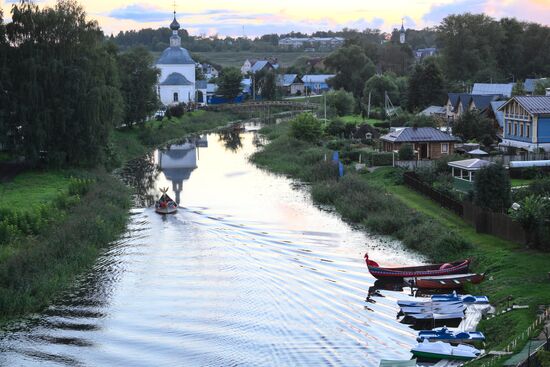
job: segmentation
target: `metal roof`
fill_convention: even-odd
[[[475,106],[478,110],[483,111],[490,107],[492,101],[499,99],[502,95],[471,95],[471,98]]]
[[[159,65],[165,65],[186,64],[191,64],[195,65],[195,61],[191,57],[189,53],[186,49],[179,47],[170,47],[165,49],[159,58],[156,64]]]
[[[469,171],[474,171],[479,170],[491,164],[492,164],[492,162],[475,158],[474,159],[470,159],[450,162],[449,161],[448,166],[466,170]]]
[[[168,76],[164,81],[159,84],[162,85],[182,85],[186,86],[189,85],[193,85],[193,83],[188,80],[185,76],[179,73],[172,73],[168,75]]]
[[[254,73],[258,72],[264,68],[267,67],[273,67],[273,66],[269,61],[265,60],[259,60],[254,63],[251,69],[251,72]]]
[[[304,83],[327,83],[327,80],[335,76],[334,74],[322,74],[318,75],[305,75],[301,78],[303,79]]]
[[[454,142],[459,140],[457,138],[432,127],[421,127],[417,128],[411,127],[406,127],[389,133],[381,137],[382,140],[393,142]]]
[[[495,94],[504,96],[509,98],[512,94],[512,90],[515,83],[499,84],[479,83],[475,83],[472,90],[471,94],[484,95]]]
[[[504,113],[501,111],[499,111],[499,108],[507,102],[505,101],[492,101],[491,103],[491,107],[495,115],[495,117],[498,123],[501,128],[504,128]]]
[[[550,114],[550,96],[517,96],[512,99],[517,101],[528,113],[533,114]]]
[[[299,78],[297,74],[285,74],[283,75],[279,75],[277,81],[277,85],[279,86],[288,87],[295,83],[302,83],[303,85],[303,81]]]
[[[419,115],[430,116],[436,114],[445,114],[446,110],[445,107],[441,106],[430,106],[417,114]]]

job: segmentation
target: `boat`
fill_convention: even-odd
[[[485,335],[481,332],[456,332],[452,331],[445,327],[441,328],[437,328],[432,330],[424,330],[419,332],[418,336],[417,341],[421,342],[425,340],[432,341],[444,341],[454,343],[464,343],[481,342],[485,341]]]
[[[486,304],[490,302],[487,296],[460,295],[458,295],[455,290],[452,294],[448,294],[432,295],[431,298],[432,302],[444,302],[455,301],[459,300],[467,304]]]
[[[168,188],[162,188],[161,191],[163,194],[155,204],[155,211],[160,214],[172,214],[176,212],[178,206],[176,202],[170,198],[167,194]]]
[[[435,342],[430,342],[427,340],[424,341],[410,351],[415,357],[434,360],[448,359],[451,360],[463,360],[463,361],[475,359],[481,354],[481,351],[471,346],[465,345],[452,346],[451,344],[439,341]]]
[[[411,318],[416,321],[423,320],[445,320],[462,319],[464,316],[464,312],[458,311],[457,312],[447,313],[435,313],[431,312],[423,313],[414,313],[408,314],[405,316]]]
[[[466,274],[457,274],[434,276],[408,277],[404,278],[405,283],[413,287],[425,289],[455,289],[462,288],[466,283],[478,284],[484,280],[485,274],[468,273]]]
[[[458,304],[440,305],[435,306],[431,305],[430,306],[410,307],[401,307],[401,312],[407,315],[414,314],[427,313],[450,314],[464,312],[465,308],[464,303],[456,303]]]
[[[416,266],[408,267],[381,267],[377,262],[370,260],[368,254],[364,255],[365,260],[370,273],[377,279],[402,279],[408,277],[421,277],[436,276],[467,273],[470,263],[470,259],[449,263]]]
[[[430,299],[426,299],[422,301],[419,301],[400,300],[396,303],[401,307],[443,307],[447,305],[462,304],[464,303],[460,300],[444,301],[433,301]]]

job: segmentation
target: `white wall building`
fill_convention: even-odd
[[[174,19],[170,25],[173,34],[170,38],[170,47],[163,51],[156,64],[156,66],[160,71],[159,83],[157,89],[160,101],[165,105],[194,102],[196,97],[195,94],[195,62],[191,57],[188,51],[181,47],[181,39],[178,34],[180,26],[176,19],[174,11]]]

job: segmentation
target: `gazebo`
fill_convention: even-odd
[[[457,161],[449,162],[448,164],[452,169],[452,175],[457,189],[468,191],[473,183],[475,177],[475,173],[481,169],[489,165],[493,164],[492,162],[485,160],[475,158],[473,159],[469,159]]]

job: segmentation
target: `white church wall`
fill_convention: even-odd
[[[160,85],[160,98],[161,102],[165,105],[169,105],[182,102],[187,103],[190,101],[194,101],[194,86],[178,86]],[[178,93],[178,102],[174,102],[174,93]]]
[[[159,81],[162,82],[172,73],[179,73],[183,75],[191,82],[195,83],[195,66],[192,64],[176,64],[172,65],[155,65],[160,71]]]

